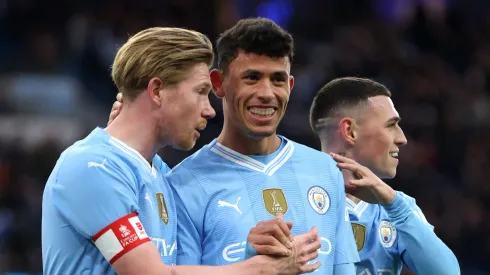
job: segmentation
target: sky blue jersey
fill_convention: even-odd
[[[345,195],[343,178],[333,159],[328,155],[281,137],[283,143],[276,152],[267,156],[246,156],[227,148],[215,140],[185,160],[166,175],[174,192],[179,220],[178,227],[178,249],[177,264],[191,264],[224,265],[243,260],[247,236],[251,228],[261,221],[274,218],[276,214],[283,213],[286,221],[293,221],[293,235],[304,233],[317,225],[322,244],[318,259],[323,264],[315,274],[332,274],[333,265],[357,262],[358,256],[345,204]]]
[[[42,253],[44,274],[115,274],[111,264],[126,252],[140,244],[151,240],[157,246],[163,262],[167,264],[176,264],[176,232],[177,228],[175,206],[170,188],[162,174],[170,169],[159,157],[155,155],[151,166],[143,156],[120,141],[109,136],[104,129],[96,128],[84,139],[77,142],[62,153],[46,184],[43,197],[42,214]]]
[[[400,275],[404,262],[415,274],[460,274],[460,269],[456,258],[453,253],[434,233],[434,227],[429,224],[421,210],[417,205],[415,199],[401,192],[397,192],[395,199],[387,206],[371,204],[361,201],[356,204],[347,198],[347,205],[359,255],[361,260],[356,266],[357,275]]]

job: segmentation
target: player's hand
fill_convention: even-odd
[[[368,203],[378,203],[384,205],[388,204],[396,197],[396,191],[378,177],[368,168],[351,159],[334,153],[329,153],[337,162],[337,166],[343,171],[346,188],[351,194]],[[374,198],[365,192],[361,192],[367,188],[370,190]],[[345,173],[347,169],[351,173]]]
[[[109,120],[107,125],[109,125],[119,114],[122,108],[122,102],[123,100],[122,93],[118,93],[116,97],[116,100],[113,105],[110,113]]]
[[[290,231],[293,225],[292,222],[284,222],[282,213],[275,217],[276,218],[260,222],[250,231],[247,239],[250,244],[256,250],[258,254],[276,256],[286,256],[290,255],[294,244],[292,242],[294,239]]]
[[[318,251],[321,246],[320,236],[318,234],[318,230],[315,225],[310,231],[303,234],[298,235],[294,237],[292,250],[290,255],[286,257],[276,257],[272,263],[274,268],[277,272],[273,272],[273,274],[289,275],[313,272],[321,266],[321,262],[308,263],[318,257]]]

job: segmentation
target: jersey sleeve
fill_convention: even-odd
[[[412,271],[422,274],[460,274],[460,268],[457,259],[451,249],[442,242],[433,231],[433,226],[429,224],[416,204],[414,199],[409,197],[401,192],[397,192],[397,194],[392,202],[384,207],[397,231],[400,237],[398,243],[399,253],[404,262]]]
[[[397,193],[409,207],[414,216],[418,218],[422,223],[425,227],[432,231],[434,231],[434,226],[429,223],[426,218],[422,211],[418,206],[415,199],[409,196],[402,192],[397,191]],[[400,238],[398,242],[398,246],[400,255],[406,250],[406,248],[405,244],[401,238]]]
[[[177,229],[177,240],[178,244],[177,265],[197,265],[201,264],[202,252],[202,245],[205,212],[207,199],[205,193],[198,182],[193,176],[190,171],[181,164],[165,176],[169,182],[173,192],[175,201],[178,220]]]
[[[137,215],[138,209],[136,180],[130,171],[124,168],[124,164],[107,154],[86,152],[79,154],[73,153],[65,157],[56,176],[56,180],[52,187],[50,192],[55,209],[76,231],[84,237],[93,241],[103,255],[111,264],[119,257],[136,246],[149,240]]]
[[[360,261],[352,229],[350,222],[348,211],[346,205],[346,196],[344,186],[344,181],[343,176],[339,169],[336,168],[331,170],[336,172],[336,181],[335,181],[338,186],[338,191],[337,195],[338,197],[337,214],[338,224],[337,222],[336,237],[335,254],[334,265],[338,265],[351,263],[355,263]]]

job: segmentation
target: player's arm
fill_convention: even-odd
[[[261,274],[300,274],[299,267],[294,266],[291,259],[287,259],[289,262],[265,256],[259,256],[252,259],[231,265],[221,266],[174,266],[164,265],[161,261],[157,250],[150,241],[135,248],[114,262],[113,266],[117,273],[121,275],[137,275],[141,274],[150,275],[193,275],[197,274],[204,275],[227,275],[231,274],[238,275]]]
[[[398,191],[397,194],[392,202],[384,207],[397,231],[400,237],[399,244],[399,252],[404,262],[410,269],[418,274],[460,274],[460,268],[456,257],[449,247],[434,233],[433,228],[426,220],[422,212],[413,199]]]
[[[348,158],[340,156],[335,154],[331,154],[338,163],[339,168],[349,170],[357,175],[357,179],[351,180],[347,183],[357,187],[368,187],[377,199],[379,204],[383,206],[400,236],[401,248],[399,246],[399,251],[403,260],[411,270],[421,274],[460,274],[460,270],[458,262],[454,254],[436,235],[429,224],[423,222],[423,215],[419,208],[414,204],[413,208],[405,201],[400,193],[395,191],[367,168]]]
[[[244,261],[230,265],[218,266],[167,266],[162,263],[156,249],[151,242],[140,245],[124,255],[112,265],[118,274],[127,275],[145,274],[150,275],[193,275],[197,274],[204,275],[227,275],[231,274],[238,275],[261,274],[280,275],[293,275],[312,271],[319,267],[320,263],[313,265],[305,265],[306,262],[316,257],[314,252],[306,253],[304,252],[313,245],[309,241],[312,235],[311,233],[297,239],[294,252],[288,257],[276,258],[260,255]]]
[[[321,263],[317,262],[313,264],[306,264],[310,261],[318,257],[318,250],[322,244],[316,228],[312,228],[312,230],[300,235],[294,237],[291,249],[287,256],[279,257],[272,257],[264,255],[259,255],[235,264],[216,267],[190,266],[173,266],[170,268],[178,274],[184,275],[198,273],[202,275],[213,274],[217,275],[224,274],[297,274],[312,272],[320,267]]]
[[[346,206],[346,196],[344,186],[344,181],[342,173],[335,167],[335,163],[331,162],[333,167],[332,171],[335,171],[336,183],[338,191],[337,194],[337,198],[338,202],[336,212],[337,210],[337,224],[335,240],[334,269],[334,275],[346,275],[355,274],[355,266],[353,264],[360,261],[349,217]]]
[[[80,235],[86,238],[88,242],[93,242],[105,259],[111,264],[118,274],[170,274],[169,269],[165,267],[160,258],[156,247],[151,243],[150,239],[138,217],[138,200],[139,190],[135,176],[125,164],[111,153],[100,148],[95,148],[90,152],[67,155],[56,177],[56,181],[49,193],[53,200],[55,208]]]

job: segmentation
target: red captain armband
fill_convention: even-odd
[[[146,242],[150,241],[149,237],[146,233],[136,213],[131,213],[117,220],[104,228],[95,235],[93,236],[92,240],[95,244],[95,245],[111,265],[118,259],[132,249]]]

